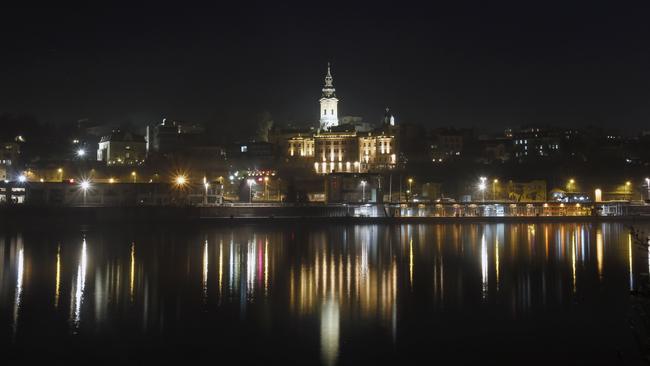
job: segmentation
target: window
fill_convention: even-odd
[[[326,109],[324,109],[323,112],[324,115],[326,115]]]
[[[242,145],[241,147],[241,151],[242,153],[246,153],[247,151],[247,147],[246,145]]]

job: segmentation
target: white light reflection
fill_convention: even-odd
[[[340,335],[339,324],[340,317],[339,310],[339,303],[332,298],[329,298],[323,305],[321,309],[321,326],[320,330],[321,346],[321,360],[324,365],[335,365],[337,360],[339,349],[339,339]]]
[[[488,291],[488,262],[487,245],[484,232],[481,238],[481,261],[482,283],[482,299],[486,299]]]
[[[24,262],[24,249],[19,242],[19,249],[17,255],[17,268],[16,272],[17,274],[15,290],[15,294],[13,314],[13,320],[12,324],[13,336],[15,337],[17,332],[19,312],[21,304],[23,288]]]
[[[83,240],[79,263],[75,282],[73,282],[73,286],[71,306],[71,319],[74,330],[78,329],[81,318],[81,305],[82,305],[85,288],[85,279],[87,266],[87,262],[86,239],[84,238]]]

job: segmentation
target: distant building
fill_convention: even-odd
[[[109,165],[138,165],[144,163],[146,156],[146,143],[144,137],[127,132],[123,132],[119,130],[115,130],[109,135],[102,137],[99,143],[99,147],[97,151],[97,160],[106,162]]]
[[[10,180],[10,176],[15,169],[16,164],[17,165],[20,154],[20,145],[16,142],[6,142],[1,144],[0,145],[0,180]]]
[[[527,127],[513,133],[513,151],[514,157],[519,159],[537,157],[547,157],[559,154],[563,136],[570,136],[572,130],[561,131],[548,128],[532,127]]]
[[[288,137],[287,143],[277,143],[283,149],[283,153],[290,161],[297,164],[310,162],[315,172],[319,174],[336,173],[361,173],[378,171],[395,168],[398,160],[398,154],[395,135],[394,118],[386,109],[387,117],[384,124],[380,128],[374,129],[368,124],[363,124],[361,117],[344,117],[343,123],[339,125],[336,113],[338,100],[335,96],[332,76],[328,65],[323,96],[320,100],[321,110],[320,128],[316,133],[306,131]]]
[[[165,118],[161,122],[153,127],[147,125],[147,131],[145,136],[147,152],[151,153],[172,154],[180,152],[190,147],[198,145],[206,145],[203,143],[205,130],[203,126],[198,124],[187,123],[169,120]]]

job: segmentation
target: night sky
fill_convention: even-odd
[[[132,123],[139,125],[159,121],[162,117],[219,125],[246,133],[245,126],[255,126],[258,114],[268,110],[276,122],[316,126],[320,93],[327,62],[331,61],[339,102],[339,115],[361,116],[373,123],[380,119],[386,106],[391,106],[398,120],[418,123],[431,127],[454,125],[497,131],[505,127],[532,124],[618,127],[629,130],[645,129],[650,118],[650,22],[647,9],[622,7],[620,2],[554,3],[550,2],[478,3],[467,2],[449,6],[412,7],[403,2],[356,4],[319,1],[307,6],[246,2],[246,7],[234,8],[219,4],[212,8],[194,8],[178,2],[173,8],[151,4],[142,8],[2,8],[0,30],[0,113],[32,114],[43,122],[64,123],[86,118],[103,123]]]

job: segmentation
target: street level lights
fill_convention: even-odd
[[[58,168],[57,171],[59,175],[59,181],[63,181],[63,170],[62,168]]]
[[[247,181],[249,188],[249,203],[252,203],[252,187],[255,183],[255,180],[253,179],[248,179]]]
[[[649,199],[650,201],[650,178],[645,178],[647,191],[647,199]]]
[[[365,202],[365,187],[367,183],[365,180],[363,180],[361,181],[362,191],[362,202]]]
[[[493,200],[495,201],[497,200],[496,195],[496,186],[499,182],[498,179],[494,179],[493,182]]]
[[[209,182],[208,184],[207,179],[204,175],[203,179],[203,183],[205,190],[204,200],[204,204],[207,204],[208,202],[208,196]]]
[[[408,178],[409,188],[407,194],[408,192],[408,195],[407,202],[411,200],[412,196],[412,188],[413,178]]]
[[[83,180],[80,184],[83,194],[83,204],[85,207],[86,203],[86,200],[87,192],[90,187],[90,182],[86,180]]]
[[[480,181],[478,187],[482,194],[482,200],[484,203],[485,199],[485,195],[486,183],[487,178],[485,177],[480,177]]]
[[[132,170],[131,175],[133,179],[133,183],[136,183],[137,181],[137,175],[135,171],[133,171]]]
[[[269,177],[267,176],[264,177],[265,191],[265,197],[267,201],[269,200],[268,193],[268,185]]]

